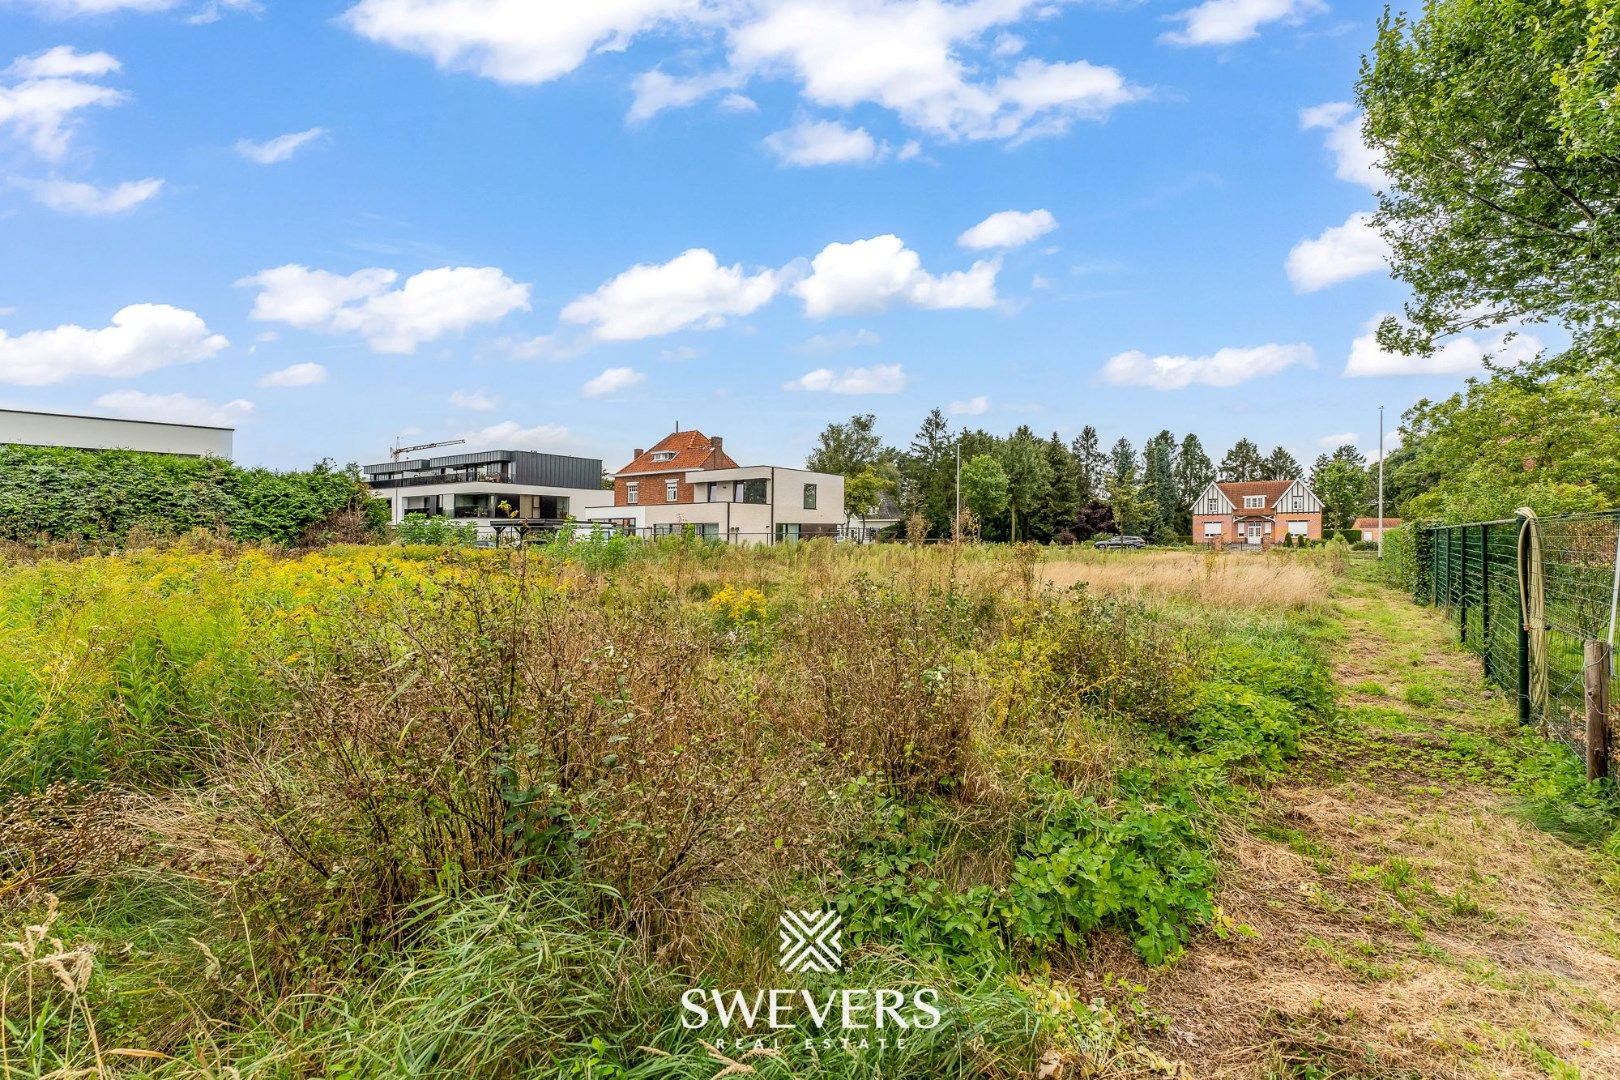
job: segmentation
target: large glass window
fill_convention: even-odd
[[[737,500],[744,503],[763,504],[767,503],[767,481],[761,478],[739,481],[737,485]]]
[[[813,483],[806,483],[804,487],[803,504],[803,508],[809,510],[813,510],[817,508],[817,485]]]
[[[800,540],[800,525],[796,523],[778,523],[776,527],[776,541],[781,542],[794,542]]]

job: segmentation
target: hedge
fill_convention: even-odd
[[[386,522],[386,505],[372,498],[353,466],[341,470],[328,461],[297,473],[242,468],[217,458],[194,458],[126,451],[89,451],[0,445],[0,539],[19,541],[40,540],[120,543],[134,530],[169,537],[200,528],[224,532],[236,540],[293,545],[310,542],[315,532],[344,513],[352,513],[364,531],[373,532]]]

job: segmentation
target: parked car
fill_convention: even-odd
[[[1098,550],[1114,548],[1142,548],[1148,545],[1146,540],[1140,536],[1128,535],[1122,535],[1102,538],[1096,541],[1095,546]]]

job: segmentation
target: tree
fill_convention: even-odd
[[[1037,540],[1050,541],[1061,532],[1073,526],[1080,506],[1078,469],[1074,457],[1057,433],[1053,432],[1049,440],[1042,444],[1048,476],[1046,487],[1037,502],[1031,521],[1031,535]]]
[[[873,467],[867,466],[855,474],[845,478],[845,495],[844,502],[846,515],[861,518],[864,526],[864,519],[876,510],[885,494],[894,488],[894,480],[881,474]]]
[[[963,464],[961,480],[963,503],[978,516],[981,522],[997,518],[1007,511],[1009,494],[1008,478],[1000,462],[991,454],[978,454]]]
[[[1082,506],[1078,514],[1074,531],[1077,538],[1083,540],[1101,534],[1112,534],[1118,531],[1111,506],[1094,498]]]
[[[1077,500],[1082,505],[1106,495],[1106,457],[1100,449],[1099,435],[1094,426],[1086,425],[1070,445],[1077,473]]]
[[[1167,430],[1162,430],[1146,444],[1144,452],[1145,466],[1143,484],[1143,495],[1150,505],[1147,530],[1153,539],[1162,541],[1177,536],[1182,503],[1173,476],[1173,459],[1176,447],[1174,436]]]
[[[884,492],[892,488],[898,480],[894,451],[884,446],[875,429],[875,414],[854,415],[847,423],[831,423],[822,431],[805,464],[809,470],[840,475],[845,478],[844,510],[847,516],[864,516],[870,512]],[[872,481],[854,482],[864,473],[871,473],[879,484],[874,492]]]
[[[1299,462],[1283,447],[1277,446],[1262,462],[1258,479],[1269,480],[1293,480],[1301,478],[1304,474]]]
[[[1179,497],[1184,507],[1190,507],[1193,502],[1215,477],[1215,469],[1196,434],[1188,434],[1182,441],[1175,460],[1174,473]]]
[[[1109,506],[1117,528],[1121,534],[1139,535],[1148,532],[1153,521],[1154,505],[1145,495],[1142,488],[1133,480],[1119,480],[1111,488]]]
[[[1048,486],[1049,472],[1042,442],[1027,425],[1022,425],[1002,444],[1000,457],[1008,482],[1008,500],[1007,507],[1010,517],[1010,538],[1015,541],[1020,538],[1020,521],[1027,521]]]
[[[1332,455],[1322,455],[1316,460],[1309,483],[1324,505],[1323,517],[1325,526],[1340,529],[1348,528],[1353,520],[1367,509],[1369,489],[1365,458],[1353,445],[1346,444],[1337,448]]]
[[[921,514],[932,535],[948,535],[955,510],[955,446],[942,410],[936,407],[929,413],[899,464],[903,508],[909,514]]]
[[[1620,411],[1620,364],[1608,363],[1577,371],[1562,371],[1554,361],[1542,361],[1518,371],[1470,381],[1466,389],[1440,402],[1421,401],[1403,416],[1400,448],[1390,454],[1386,464],[1386,502],[1399,516],[1457,521],[1485,520],[1510,516],[1517,507],[1528,505],[1543,514],[1620,506],[1620,426],[1613,419]]]
[[[1114,445],[1109,454],[1107,471],[1108,493],[1111,500],[1115,485],[1134,487],[1137,481],[1137,459],[1131,443],[1122,436]]]
[[[1263,464],[1263,459],[1256,445],[1246,438],[1242,438],[1230,449],[1222,460],[1219,469],[1220,478],[1227,482],[1239,482],[1259,480]]]
[[[1451,333],[1515,322],[1549,322],[1570,328],[1572,344],[1563,371],[1614,353],[1620,309],[1615,304],[1615,282],[1620,280],[1620,94],[1620,23],[1613,0],[1430,0],[1419,19],[1385,10],[1371,57],[1364,65],[1356,93],[1365,115],[1363,138],[1377,152],[1386,177],[1375,223],[1391,247],[1391,272],[1412,289],[1404,324],[1390,317],[1379,327],[1379,343],[1388,351],[1428,355]]]

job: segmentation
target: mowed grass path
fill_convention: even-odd
[[[1412,1078],[1477,1077],[1620,1077],[1620,890],[1613,857],[1534,825],[1525,806],[1525,776],[1548,768],[1546,755],[1568,753],[1520,734],[1510,697],[1485,686],[1477,660],[1457,647],[1454,626],[1378,583],[1361,562],[1335,588],[1335,605],[1325,630],[1345,708],[1339,724],[1315,737],[1293,775],[1263,792],[1248,825],[1228,838],[1234,859],[1221,896],[1227,916],[1254,931],[1203,940],[1181,963],[1161,971],[1146,970],[1123,951],[1100,957],[1079,977],[1087,993],[1129,1002],[1141,1038],[1187,1075],[1199,1077]]]

